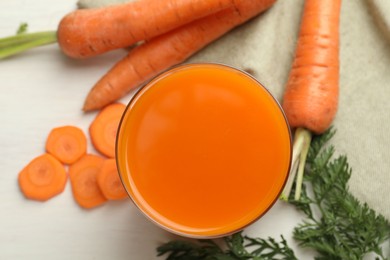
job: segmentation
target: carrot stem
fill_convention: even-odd
[[[306,161],[307,155],[310,147],[311,139],[312,135],[310,131],[304,128],[297,128],[295,132],[292,157],[291,168],[288,179],[280,197],[281,200],[288,201],[294,181],[296,185],[295,196],[294,195],[295,200],[299,200],[300,198],[302,184],[303,180],[304,168]]]
[[[37,39],[41,38],[43,36],[54,33],[54,31],[43,31],[45,32],[27,33],[20,33],[16,35],[0,38],[0,48],[3,48],[8,47],[15,44],[18,44]]]
[[[300,198],[302,187],[303,178],[305,165],[308,152],[310,147],[311,139],[312,135],[311,132],[303,128],[300,128],[298,133],[301,137],[302,135],[303,142],[302,149],[300,155],[298,170],[297,175],[296,186],[294,199],[298,201]]]
[[[280,199],[284,201],[288,201],[289,196],[291,192],[295,177],[298,167],[299,158],[292,164],[291,169],[289,173],[289,176],[284,189],[280,197]]]
[[[288,201],[289,196],[296,176],[298,164],[299,162],[299,156],[302,150],[304,142],[304,136],[300,134],[301,130],[301,129],[298,128],[295,133],[292,157],[291,166],[288,179],[280,197],[281,200]]]
[[[25,51],[39,46],[47,45],[52,43],[57,42],[57,35],[56,31],[46,31],[44,32],[30,33],[26,33],[20,34],[13,36],[0,39],[0,59],[3,59]]]

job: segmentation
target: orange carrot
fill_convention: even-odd
[[[283,101],[283,105],[289,122],[292,127],[304,127],[317,134],[324,132],[331,124],[335,116],[338,105],[339,79],[339,17],[341,4],[341,0],[306,0],[305,7],[301,23],[301,27],[296,49],[295,57],[287,84]]]
[[[61,193],[64,189],[66,184],[67,176],[64,166],[59,162],[56,158],[49,154],[43,154],[33,159],[19,174],[18,179],[19,185],[23,194],[30,199],[41,201],[45,201]]]
[[[259,0],[255,1],[241,0],[234,0],[234,6],[188,24],[162,35],[152,39],[139,46],[135,47],[125,58],[120,61],[101,79],[96,84],[87,96],[83,109],[87,111],[101,108],[123,96],[132,89],[136,88],[161,72],[172,66],[180,63],[207,45],[235,27],[245,22],[271,6],[276,0]]]
[[[57,158],[60,162],[67,164],[71,164],[78,160],[82,155],[86,154],[87,144],[87,140],[85,135],[81,129],[77,127],[73,126],[61,126],[53,129],[50,133],[47,139],[46,146],[47,152],[51,154]]]
[[[119,200],[127,198],[127,193],[123,186],[119,176],[115,159],[106,159],[101,167],[101,168],[97,177],[99,186],[103,194],[107,199],[112,200]]]
[[[286,87],[282,105],[285,111],[290,126],[294,128],[299,128],[296,130],[293,157],[293,164],[297,162],[300,155],[299,162],[297,184],[295,199],[299,199],[300,195],[304,168],[306,157],[311,141],[311,133],[320,134],[329,128],[336,114],[338,106],[339,82],[339,24],[341,4],[341,0],[306,0],[301,21],[300,30],[296,47],[295,57]],[[292,183],[295,173],[293,173],[282,196],[283,199],[288,199]]]
[[[74,11],[63,18],[60,23],[57,32],[58,42],[63,52],[71,57],[78,58],[84,58],[97,55],[111,50],[129,46],[141,40],[145,40],[169,31],[175,28],[233,5],[233,0],[140,0],[133,2],[119,4],[111,6],[93,9],[87,9]]]
[[[69,167],[69,175],[72,187],[73,196],[78,204],[82,207],[87,209],[96,207],[106,202],[106,199],[102,193],[98,185],[97,180],[97,176],[101,166],[104,160],[102,157],[96,155],[86,154],[80,159]]]
[[[123,113],[126,107],[122,104],[118,103],[114,103],[106,107],[101,111],[99,113],[91,124],[89,130],[92,142],[95,148],[100,152],[108,157],[113,158],[115,157],[115,144],[116,136],[120,120]]]

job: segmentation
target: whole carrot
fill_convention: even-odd
[[[339,23],[341,4],[341,0],[306,0],[302,16],[299,34],[296,47],[295,56],[287,83],[282,104],[291,127],[296,128],[293,156],[293,164],[299,162],[296,193],[294,198],[299,200],[304,166],[311,139],[311,133],[320,134],[329,128],[336,114],[338,106],[339,86]],[[295,171],[291,176],[282,195],[282,198],[288,199],[292,183],[295,176]]]
[[[210,43],[235,27],[245,22],[270,7],[277,0],[234,0],[234,6],[188,24],[167,33],[154,38],[141,45],[134,48],[125,58],[120,61],[98,81],[88,94],[83,109],[87,111],[101,108],[109,104],[123,96],[131,90],[139,86],[156,75],[172,66],[180,63]]]
[[[38,33],[26,33],[15,36],[0,39],[0,59],[45,44],[50,44],[57,41],[62,51],[67,55],[74,58],[85,58],[104,53],[111,50],[130,46],[139,41],[148,39],[166,32],[197,19],[204,17],[233,5],[233,0],[139,0],[131,2],[93,9],[86,9],[73,11],[64,17],[60,22],[57,31],[53,31]]]

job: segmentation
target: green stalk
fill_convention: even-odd
[[[303,179],[303,173],[307,155],[310,147],[311,139],[311,132],[303,128],[297,128],[295,132],[292,156],[291,166],[288,178],[285,186],[280,197],[281,200],[288,201],[294,182],[294,180],[296,185],[295,196],[295,200],[299,200],[300,196]]]
[[[28,33],[23,33],[12,36],[7,37],[3,38],[0,39],[0,49],[25,42],[38,39],[44,37],[48,37],[46,36],[52,35],[56,33],[55,31],[44,31],[46,32]]]
[[[300,199],[302,187],[304,171],[307,155],[310,147],[311,139],[312,136],[310,131],[307,130],[302,128],[300,128],[296,130],[298,131],[299,130],[298,134],[303,137],[303,143],[302,150],[300,154],[300,158],[299,163],[297,176],[295,194],[294,198],[297,202]]]
[[[36,47],[51,44],[57,42],[57,37],[55,31],[45,31],[47,32],[30,33],[26,33],[13,36],[0,39],[0,60],[22,52]]]
[[[298,167],[299,159],[299,158],[295,160],[297,161],[292,162],[291,168],[287,181],[283,190],[280,196],[280,199],[287,202],[293,186]]]
[[[295,133],[294,140],[292,155],[291,165],[290,170],[287,181],[283,190],[280,197],[281,200],[288,201],[294,181],[296,176],[299,160],[299,156],[302,150],[302,148],[304,144],[304,140],[303,136],[299,134],[301,129],[297,129]]]

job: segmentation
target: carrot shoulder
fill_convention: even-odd
[[[22,192],[27,198],[40,201],[45,201],[61,193],[64,189],[66,184],[67,176],[64,166],[55,158],[49,154],[43,154],[33,159],[19,174],[18,179],[20,188]]]
[[[294,140],[293,156],[292,161],[293,169],[299,168],[297,172],[291,171],[290,176],[282,193],[281,199],[288,200],[292,185],[297,174],[295,194],[295,200],[299,200],[300,196],[304,170],[307,155],[310,145],[312,134],[321,134],[331,126],[338,108],[339,84],[339,28],[341,5],[341,0],[306,0],[301,20],[300,31],[298,37],[294,59],[286,87],[282,105],[289,123],[292,128],[296,128]]]
[[[76,201],[81,207],[89,209],[101,205],[106,202],[106,199],[102,193],[98,185],[97,180],[97,175],[104,160],[102,157],[96,155],[86,154],[79,160],[75,164],[70,165],[69,170],[69,175],[71,183],[73,195]]]
[[[74,11],[63,18],[60,23],[58,29],[58,42],[63,52],[69,56],[76,58],[84,58],[103,53],[110,50],[129,46],[141,40],[148,39],[171,30],[182,25],[228,7],[232,5],[233,0],[138,0],[138,1],[120,4],[94,9],[86,9]]]
[[[115,103],[105,107],[99,112],[89,127],[89,131],[91,138],[92,143],[97,150],[106,156],[111,158],[115,158],[115,146],[116,136],[121,117],[126,108],[124,104],[119,103]]]
[[[97,177],[99,186],[102,192],[107,199],[112,200],[120,200],[128,197],[126,191],[123,186],[119,176],[115,159],[106,159],[102,165]]]
[[[87,140],[85,135],[81,129],[77,127],[73,126],[63,126],[52,129],[48,136],[46,143],[46,148],[47,152],[51,154],[57,158],[60,162],[67,164],[71,164],[78,160],[82,155],[86,154],[87,144]]]

